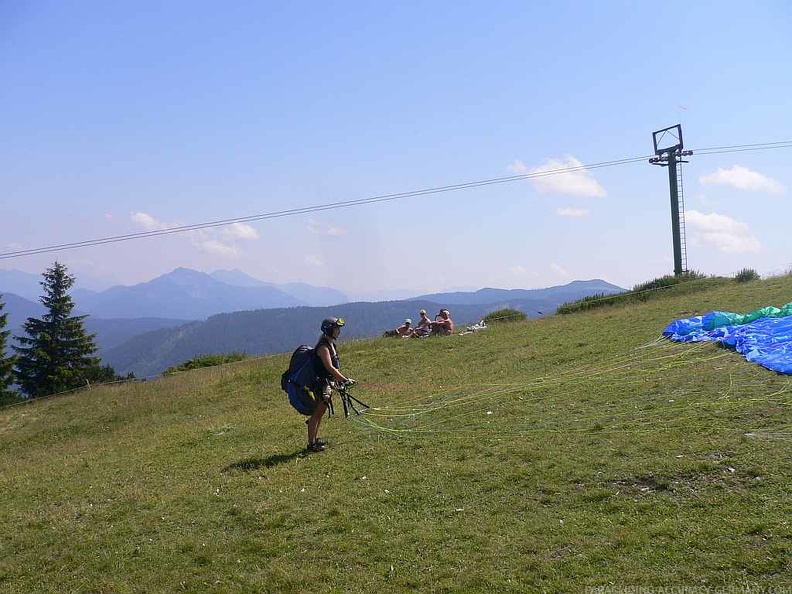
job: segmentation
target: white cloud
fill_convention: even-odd
[[[509,268],[507,271],[513,275],[520,275],[520,276],[524,275],[528,273],[528,269],[523,266],[519,265],[516,265]]]
[[[146,213],[138,212],[132,212],[130,216],[131,219],[134,223],[148,231],[161,230],[167,229],[174,225],[168,225],[157,220],[157,219]]]
[[[216,239],[217,230],[209,229],[197,229],[183,234],[195,248],[206,253],[227,258],[238,258],[243,252],[235,246]],[[147,231],[153,231],[170,229],[179,226],[178,224],[170,224],[162,222],[147,213],[133,212],[130,217],[133,222]],[[222,229],[222,235],[231,240],[247,240],[258,239],[258,232],[252,227],[238,222]]]
[[[311,266],[320,267],[324,264],[323,260],[317,255],[310,254],[305,256],[305,263]]]
[[[252,240],[259,239],[258,231],[254,228],[248,225],[240,223],[234,223],[223,229],[223,236],[233,239],[246,240]]]
[[[557,215],[564,217],[568,217],[575,218],[587,216],[589,211],[584,209],[568,208],[558,208],[556,211]]]
[[[529,168],[521,161],[517,160],[509,166],[509,170],[518,174],[526,174],[534,176],[528,179],[540,193],[553,193],[591,198],[605,197],[607,193],[591,173],[585,170],[581,162],[571,155],[567,155],[564,160],[548,158],[543,165],[533,168]]]
[[[194,245],[202,251],[215,255],[226,257],[236,258],[240,255],[240,251],[236,247],[228,245],[216,240],[206,240],[204,241],[194,242]]]
[[[199,250],[206,253],[227,258],[237,258],[243,253],[236,246],[225,243],[216,239],[214,230],[210,229],[197,229],[197,230],[186,232],[185,235],[193,246]]]
[[[751,235],[747,225],[728,216],[715,213],[702,213],[698,211],[692,210],[685,213],[686,224],[693,232],[693,238],[704,244],[713,246],[719,251],[726,253],[744,253],[757,252],[762,248],[758,239]]]
[[[730,169],[724,169],[720,168],[714,173],[700,176],[699,181],[704,185],[726,185],[740,190],[754,192],[766,192],[772,194],[781,194],[785,193],[785,187],[777,181],[769,177],[739,165],[735,165]]]
[[[8,250],[15,251],[21,250],[25,247],[21,244],[16,242],[14,242],[6,244]]]
[[[321,235],[336,236],[341,236],[346,234],[346,230],[312,219],[308,223],[308,229],[313,233]]]

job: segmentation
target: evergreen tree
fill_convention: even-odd
[[[17,380],[26,395],[35,398],[85,386],[89,377],[95,377],[101,359],[91,356],[96,352],[95,335],[87,335],[82,322],[87,316],[71,316],[75,304],[68,293],[75,281],[64,265],[56,261],[43,275],[44,279],[41,283],[45,294],[39,299],[47,311],[40,319],[30,318],[22,325],[26,336],[15,337],[20,346],[13,347],[17,353],[16,370]]]
[[[15,393],[9,389],[14,380],[13,371],[15,360],[14,356],[5,357],[8,336],[11,332],[3,329],[7,326],[7,320],[8,314],[3,312],[5,305],[1,298],[0,301],[0,403],[4,403],[15,399]]]

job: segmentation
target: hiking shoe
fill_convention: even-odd
[[[312,443],[308,444],[307,448],[306,448],[308,452],[319,452],[325,450],[326,447],[324,443],[321,443],[317,441],[317,442]]]
[[[329,443],[324,440],[320,438],[317,438],[314,443],[322,446],[325,447],[329,446]]]

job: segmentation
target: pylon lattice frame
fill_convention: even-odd
[[[686,246],[682,244],[685,236],[684,223],[684,204],[681,200],[681,185],[676,164],[686,162],[681,157],[693,155],[692,151],[683,151],[683,139],[681,125],[677,125],[653,132],[653,141],[656,157],[648,159],[651,164],[668,167],[671,208],[673,248],[674,254],[674,275],[680,275],[686,271],[686,257],[683,265],[683,251],[686,255]]]

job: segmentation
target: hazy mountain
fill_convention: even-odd
[[[349,298],[343,292],[327,287],[318,287],[304,283],[285,283],[287,284],[272,285],[284,292],[304,302],[310,306],[327,306],[350,302]]]
[[[208,275],[217,280],[235,286],[250,287],[273,286],[269,283],[266,283],[247,274],[237,269],[231,270],[217,270]]]
[[[41,285],[44,276],[41,273],[37,274],[29,273],[12,269],[0,269],[0,293],[12,293],[32,301],[37,301],[44,291]],[[103,286],[106,288],[109,284],[99,277],[90,277],[87,275],[80,275],[76,280],[73,295],[83,291],[92,292],[96,292],[94,288],[93,290],[87,288],[89,285],[94,287]]]
[[[5,305],[2,313],[8,314],[6,329],[16,333],[17,329],[21,328],[22,324],[30,317],[39,318],[45,313],[45,307],[37,301],[32,301],[12,293],[0,293],[0,299]]]
[[[171,328],[185,324],[184,320],[176,319],[151,318],[115,319],[105,319],[89,316],[84,321],[84,326],[88,332],[96,335],[96,342],[98,349],[98,355],[102,356],[104,352],[123,344],[139,335],[165,328]]]
[[[396,289],[394,290],[368,291],[357,291],[352,294],[349,301],[362,302],[372,302],[393,301],[406,300],[411,298],[415,298],[415,292],[401,289]]]
[[[310,306],[326,306],[349,302],[350,300],[345,294],[338,290],[326,287],[319,287],[304,283],[295,283],[277,284],[261,281],[239,270],[218,270],[209,274],[212,278],[231,285],[245,287],[273,287],[293,297],[303,303]]]
[[[208,274],[185,268],[180,268],[146,282],[130,286],[118,285],[102,291],[95,291],[75,286],[71,293],[77,311],[104,318],[129,318],[146,317],[189,320],[202,319],[215,314],[243,310],[306,305],[313,306],[326,306],[348,302],[349,298],[342,292],[334,288],[314,286],[306,283],[288,283],[280,285],[259,280],[238,270],[220,270]],[[43,291],[40,285],[43,276],[14,270],[0,270],[0,293],[12,293],[30,300],[38,300]]]
[[[0,269],[0,294],[11,293],[31,301],[37,301],[42,292],[42,288],[40,283],[43,279],[43,275],[36,275],[12,269]]]
[[[96,334],[96,340],[100,355],[105,350],[113,348],[140,334],[163,328],[168,328],[184,324],[184,320],[178,319],[145,318],[127,319],[104,319],[88,316],[84,321],[84,326],[89,333]],[[12,332],[9,341],[15,336],[23,335],[22,326],[28,318],[41,318],[47,310],[41,303],[34,302],[11,293],[3,293],[0,298],[5,305],[3,313],[8,314],[6,329]],[[73,315],[81,315],[76,310]]]
[[[218,313],[254,309],[303,305],[303,302],[271,286],[237,286],[216,280],[208,274],[185,268],[178,268],[173,271],[147,282],[129,286],[117,286],[98,293],[81,292],[79,304],[75,301],[80,310],[102,318],[131,318],[144,317],[167,318],[187,320],[202,319]]]
[[[565,285],[539,289],[502,289],[486,288],[471,292],[453,292],[422,295],[414,298],[416,300],[427,300],[439,303],[444,303],[449,306],[457,303],[478,304],[523,300],[542,302],[548,299],[555,304],[561,298],[561,303],[578,299],[582,296],[597,294],[612,294],[626,291],[624,289],[600,279],[583,281],[577,280]]]

